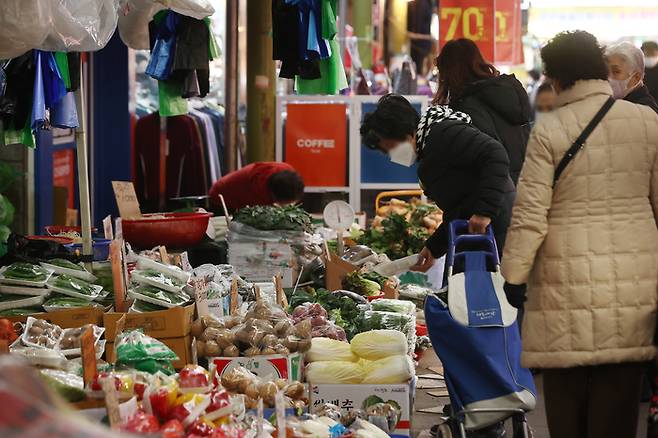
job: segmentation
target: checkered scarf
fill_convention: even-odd
[[[434,106],[430,106],[423,115],[422,115],[417,128],[416,139],[416,144],[417,152],[420,154],[425,147],[426,139],[433,125],[447,119],[461,121],[467,123],[471,123],[471,117],[467,114],[457,111],[455,111],[444,105],[436,105]]]

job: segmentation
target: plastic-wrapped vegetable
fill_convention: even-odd
[[[311,334],[312,338],[328,338],[333,339],[339,341],[346,341],[347,339],[346,333],[344,329],[331,321],[327,321],[324,325],[320,326],[316,326],[312,327]]]
[[[132,330],[118,335],[115,347],[116,351],[117,364],[126,364],[139,370],[154,373],[158,371],[162,371],[166,374],[173,374],[173,367],[170,361],[178,360],[178,356],[163,343],[151,337],[146,335],[139,330]]]
[[[103,307],[98,304],[84,299],[61,295],[57,295],[52,297],[46,301],[43,305],[44,310],[47,312],[51,312],[68,309],[92,306],[95,307]]]
[[[326,338],[313,338],[311,344],[310,350],[306,354],[306,359],[309,362],[324,361],[340,361],[357,362],[359,358],[353,354],[349,343]]]
[[[396,330],[401,332],[407,337],[408,351],[409,353],[413,352],[415,348],[416,336],[415,332],[416,328],[416,320],[415,313],[409,314],[395,313],[397,312],[377,311],[365,311],[361,322],[362,330]]]
[[[415,375],[414,368],[409,357],[403,354],[403,355],[390,356],[385,358],[369,362],[366,366],[364,378],[362,383],[367,384],[394,384],[407,382]]]
[[[351,348],[353,353],[362,358],[370,360],[376,360],[395,355],[404,355],[408,349],[407,339],[404,334],[396,330],[372,330],[356,335],[351,342]]]
[[[76,402],[84,399],[85,397],[83,378],[77,375],[58,370],[45,369],[41,371],[41,376],[45,382],[49,384],[60,395],[70,402]]]
[[[181,291],[175,293],[149,285],[143,284],[129,291],[129,295],[134,298],[143,301],[159,306],[168,308],[181,306],[190,301],[190,296]]]
[[[307,365],[305,372],[306,380],[312,384],[357,384],[362,382],[364,375],[364,371],[360,364],[354,362],[340,361],[321,361],[319,362],[313,362]]]
[[[305,320],[309,319],[312,326],[321,326],[326,324],[327,320],[327,312],[320,304],[316,303],[305,303],[295,308],[292,314],[292,318],[295,323]]]
[[[48,277],[49,271],[38,265],[24,262],[15,262],[4,269],[2,275],[7,279],[28,281],[35,282],[45,281]]]
[[[53,290],[60,293],[70,295],[75,297],[92,299],[96,298],[102,289],[83,280],[66,275],[60,275],[48,281],[48,287]]]
[[[397,313],[404,314],[415,314],[416,310],[416,305],[410,301],[406,301],[394,299],[387,299],[383,298],[381,299],[376,299],[371,302],[372,310],[377,311],[384,311]]]
[[[172,275],[171,275],[151,269],[145,270],[134,270],[131,274],[131,278],[136,282],[142,285],[148,285],[171,292],[176,293],[180,292],[185,284],[182,280]]]

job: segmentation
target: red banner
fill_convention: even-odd
[[[62,149],[53,152],[52,157],[52,164],[53,178],[52,183],[54,187],[66,187],[68,190],[68,208],[74,208],[75,190],[75,158],[73,149]]]
[[[287,116],[285,128],[285,157],[284,161],[292,165],[303,177],[306,186],[313,187],[345,187],[347,183],[347,137],[346,104],[324,104],[288,103],[287,108]]]
[[[521,27],[521,0],[496,0],[495,5],[496,28],[495,43],[495,64],[517,65],[523,62],[522,32]]]
[[[440,0],[439,43],[441,47],[448,41],[461,38],[471,39],[477,44],[485,59],[491,62],[495,59],[495,0]]]

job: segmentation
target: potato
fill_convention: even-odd
[[[254,379],[250,378],[247,376],[240,376],[238,379],[237,383],[236,388],[238,392],[244,394],[249,386],[250,385],[255,383]]]
[[[295,325],[295,334],[300,338],[309,338],[311,337],[312,327],[311,320],[307,319],[300,322]]]
[[[252,382],[246,387],[245,394],[246,396],[254,399],[258,399],[260,396],[258,387],[256,383]]]
[[[274,348],[270,347],[265,347],[261,349],[261,355],[272,355],[276,354],[276,352]]]
[[[305,393],[305,386],[300,382],[296,382],[287,386],[284,390],[284,394],[289,397],[296,400],[302,398]]]
[[[245,397],[245,408],[248,409],[256,409],[258,405],[258,401],[255,399],[249,397]]]
[[[289,336],[282,340],[282,344],[292,353],[297,351],[298,350],[299,342],[294,336]]]
[[[312,342],[310,338],[306,338],[304,339],[300,339],[298,342],[298,347],[297,351],[303,353],[307,352],[311,348]]]
[[[273,347],[280,342],[276,335],[272,334],[266,334],[261,341],[261,345],[264,347]]]
[[[220,348],[225,348],[229,346],[234,344],[235,340],[235,335],[231,330],[224,328],[213,329],[217,331],[217,335],[215,339]]]
[[[230,316],[224,318],[224,323],[225,327],[231,329],[236,326],[240,324],[242,321],[240,317],[238,316]]]
[[[254,320],[252,324],[255,327],[260,331],[264,332],[266,334],[270,334],[274,333],[274,328],[270,322],[269,321],[261,320]]]
[[[203,324],[201,320],[197,320],[192,323],[191,330],[191,332],[192,336],[198,339],[203,335],[204,329]]]
[[[230,345],[223,349],[223,356],[226,357],[237,357],[240,355],[240,351],[238,347],[234,345]]]
[[[196,342],[197,356],[201,357],[205,357],[206,355],[205,342],[200,340],[197,340]]]
[[[200,338],[204,341],[209,341],[211,340],[215,342],[220,333],[221,333],[219,329],[214,327],[209,327],[205,329]]]
[[[209,340],[205,342],[205,348],[204,350],[206,354],[206,356],[219,356],[222,352],[222,351],[218,344],[213,340]]]
[[[280,321],[275,325],[274,330],[277,335],[281,337],[284,336],[293,325],[291,321],[289,319],[285,319]]]
[[[275,382],[279,390],[283,390],[287,385],[288,387],[288,383],[286,379],[278,378]]]
[[[209,327],[216,328],[225,328],[225,325],[223,321],[211,315],[206,315],[202,317],[201,316],[201,320],[204,326],[204,327],[209,328]]]
[[[236,374],[230,371],[221,376],[220,382],[222,386],[229,391],[233,391],[237,389],[238,384],[241,380]]]
[[[306,402],[303,400],[293,400],[293,407],[296,409],[301,409],[299,410],[306,408]]]
[[[251,347],[247,349],[246,349],[244,353],[246,357],[251,357],[255,356],[260,355],[261,351],[260,348],[256,347]]]
[[[36,336],[43,334],[44,330],[42,327],[38,326],[37,326],[33,324],[30,328],[29,332],[27,332],[31,335]]]
[[[272,382],[264,382],[259,385],[258,389],[260,397],[262,397],[265,401],[274,400],[274,396],[275,396],[278,390],[276,383]]]
[[[290,350],[285,346],[282,344],[277,344],[275,347],[276,354],[285,355],[286,355],[290,354]]]

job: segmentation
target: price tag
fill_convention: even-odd
[[[275,395],[275,407],[277,430],[277,437],[286,437],[286,428],[285,405],[284,396],[283,391],[278,391]]]
[[[4,339],[0,339],[0,354],[10,353],[9,352],[9,343],[8,341]]]
[[[277,303],[285,309],[289,308],[288,307],[288,301],[284,289],[283,291],[282,283],[281,274],[279,271],[274,278],[274,282],[275,286]]]
[[[232,279],[230,294],[230,301],[229,314],[234,316],[237,312],[238,304],[238,283],[236,278]]]
[[[181,268],[186,272],[191,272],[194,270],[193,269],[189,261],[189,257],[187,251],[184,251],[184,252],[180,254],[181,264]]]
[[[161,245],[160,247],[159,245],[159,251],[161,259],[161,262],[166,265],[170,265],[170,258],[167,250],[165,246]]]
[[[103,222],[104,235],[105,239],[112,240],[114,239],[114,236],[112,226],[112,219],[110,214],[103,219],[102,224]]]
[[[110,259],[112,270],[113,285],[115,306],[115,311],[120,312],[124,311],[126,293],[126,289],[124,279],[124,270],[122,258],[122,240],[113,240],[110,244]]]
[[[208,284],[204,277],[193,277],[190,281],[193,289],[198,313],[199,317],[201,317],[209,314],[208,300],[207,295],[208,288]]]
[[[114,429],[118,427],[121,423],[121,417],[117,393],[113,378],[106,378],[101,380],[101,385],[105,395],[105,401],[110,427]]]
[[[116,236],[115,236],[117,240],[123,239],[122,226],[122,218],[116,218],[115,221],[115,226]]]
[[[97,373],[97,363],[94,340],[93,329],[87,328],[82,334],[80,339],[81,343],[81,351],[83,370],[83,379],[85,387],[86,388],[90,387]]]
[[[141,217],[141,211],[135,190],[132,182],[118,181],[112,181],[112,185],[117,205],[119,210],[120,216],[126,219],[135,219]]]

